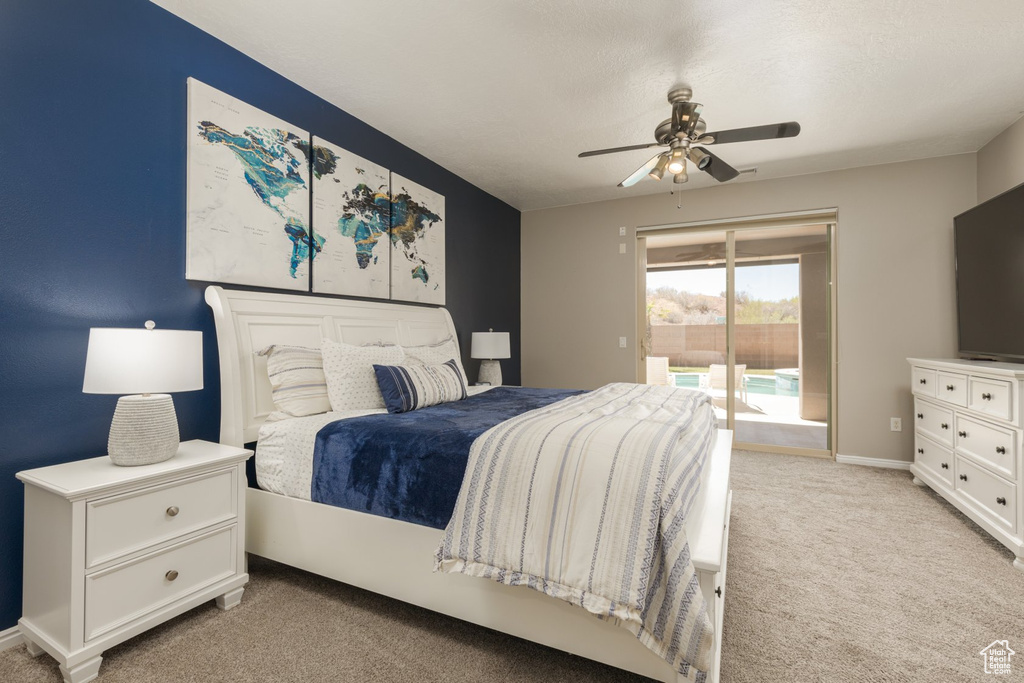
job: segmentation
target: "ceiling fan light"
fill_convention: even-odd
[[[699,170],[705,170],[712,160],[712,156],[702,149],[698,148],[691,148],[689,155],[690,160],[696,165]]]
[[[660,181],[663,177],[669,161],[668,156],[664,155],[659,158],[659,159],[656,165],[649,173],[649,175],[652,179]]]
[[[682,171],[673,175],[673,184],[682,184],[688,182],[688,175],[684,166]]]
[[[674,175],[677,175],[686,171],[686,160],[682,149],[673,149],[671,160],[670,158],[667,168],[668,172]]]

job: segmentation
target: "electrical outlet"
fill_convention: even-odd
[[[620,243],[619,246],[619,254],[626,254],[626,244],[624,243]]]
[[[897,417],[892,417],[890,420],[890,430],[894,432],[902,432],[902,422],[901,418]]]
[[[619,236],[622,237],[626,236],[626,227],[624,226],[620,226],[619,229]]]
[[[627,337],[619,337],[619,348],[623,349],[627,348]]]

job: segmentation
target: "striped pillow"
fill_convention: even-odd
[[[323,367],[322,355],[319,349],[286,345],[271,345],[259,351],[258,355],[267,357],[267,370],[272,389],[275,411],[268,417],[268,421],[325,413],[331,410]]]
[[[428,365],[445,363],[450,359],[454,359],[464,383],[468,385],[468,379],[461,363],[457,342],[450,337],[438,343],[403,347],[406,356],[405,365]]]
[[[453,359],[441,364],[431,365],[396,366],[373,365],[380,391],[389,413],[402,413],[439,404],[461,400],[467,398],[467,389],[456,360]]]

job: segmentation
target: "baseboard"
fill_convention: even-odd
[[[836,462],[848,464],[875,467],[892,469],[905,470],[909,471],[912,461],[874,458],[837,454],[836,457]]]
[[[0,651],[2,651],[16,646],[22,643],[23,639],[18,626],[13,626],[0,632]]]

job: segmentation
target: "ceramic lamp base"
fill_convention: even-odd
[[[167,394],[125,396],[119,398],[111,425],[108,442],[108,453],[113,464],[121,466],[137,466],[162,462],[174,456],[179,446],[178,424],[171,396]]]
[[[481,362],[478,379],[478,382],[482,384],[489,384],[493,386],[500,386],[502,383],[502,378],[500,364],[499,360],[483,360]]]

